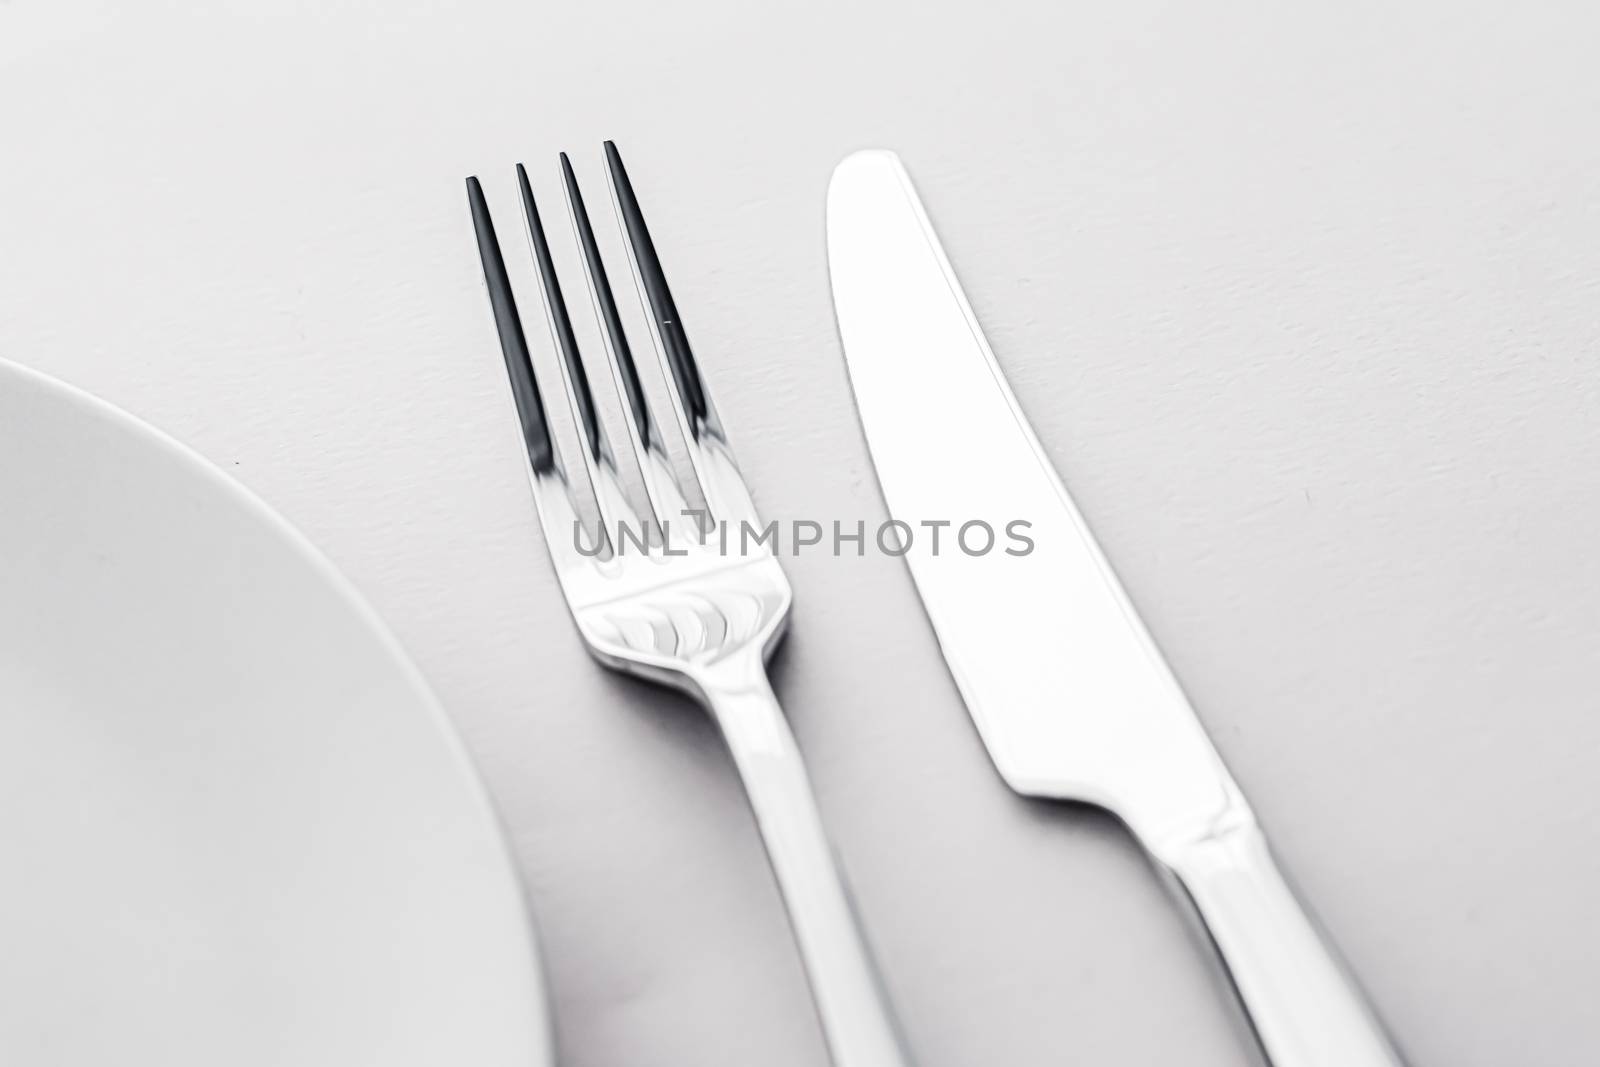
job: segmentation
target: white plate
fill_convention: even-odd
[[[390,635],[329,565],[278,517],[200,458],[123,413],[36,373],[0,361],[0,1063],[23,1065],[259,1065],[536,1067],[552,1062],[540,975],[519,884],[484,794],[432,695]]]

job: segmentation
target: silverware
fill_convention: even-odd
[[[906,559],[953,676],[996,767],[1020,794],[1088,802],[1108,808],[1125,822],[1203,920],[1267,1058],[1276,1067],[1396,1067],[1403,1062],[1365,1001],[1279,873],[1259,826],[1042,450],[999,368],[906,173],[894,153],[873,150],[848,157],[834,172],[826,202],[829,261],[836,313],[859,411],[890,515],[904,522],[984,522],[997,531],[1019,521],[1005,547],[976,555],[914,535]],[[967,537],[981,546],[985,535],[976,527]]]
[[[691,515],[667,460],[661,426],[641,384],[583,199],[566,154],[560,155],[567,203],[614,382],[627,407],[626,436],[642,474],[653,517],[635,514],[621,487],[614,451],[599,417],[526,172],[517,166],[522,203],[553,344],[560,355],[564,392],[582,432],[584,447],[577,467],[554,444],[485,196],[476,177],[466,181],[487,286],[527,450],[533,495],[561,586],[583,641],[602,665],[685,690],[708,710],[721,730],[743,780],[792,923],[833,1061],[840,1067],[903,1067],[910,1063],[827,840],[798,749],[768,680],[764,663],[786,627],[793,594],[780,565],[762,541],[701,537],[698,523],[674,525]],[[613,143],[605,142],[608,182],[658,356],[673,386],[673,413],[713,524],[762,529],[695,360],[627,173]],[[604,525],[596,540],[580,536],[572,487],[592,485]]]

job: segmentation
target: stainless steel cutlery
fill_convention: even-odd
[[[914,536],[901,546],[948,665],[997,769],[1017,793],[1098,804],[1122,818],[1204,925],[1264,1053],[1274,1067],[1401,1067],[1402,1060],[1360,991],[1279,873],[1259,825],[1049,462],[1004,378],[904,169],[892,152],[851,155],[835,171],[827,197],[828,253],[836,313],[860,416],[891,517],[911,529],[926,521],[959,526],[960,551]],[[647,397],[578,181],[565,154],[560,157],[565,200],[612,383],[622,401],[624,436],[648,498],[642,514],[629,503],[610,436],[600,416],[527,173],[517,167],[518,187],[563,393],[578,425],[581,447],[571,457],[555,444],[484,193],[474,177],[467,187],[482,263],[528,458],[533,495],[567,606],[589,651],[608,667],[686,690],[713,715],[741,774],[789,913],[833,1060],[839,1067],[907,1067],[909,1060],[823,830],[798,751],[764,668],[788,621],[793,592],[767,541],[710,537],[688,518],[687,498],[704,497],[703,520],[760,530],[620,154],[605,143],[608,183],[653,346],[670,388],[670,429]],[[1024,533],[1005,551],[965,551],[968,525]],[[666,455],[668,433],[685,442],[694,485],[682,485]],[[590,488],[601,519],[598,533],[586,532],[577,501]]]
[[[555,445],[488,207],[477,178],[468,178],[468,194],[487,286],[527,451],[533,495],[562,590],[580,634],[593,655],[608,667],[683,689],[706,707],[720,728],[743,780],[792,923],[833,1060],[840,1067],[904,1067],[909,1061],[827,840],[794,737],[766,677],[765,660],[786,627],[793,594],[783,570],[764,543],[701,544],[668,460],[663,433],[682,433],[696,480],[713,522],[760,525],[694,356],[631,183],[615,145],[605,143],[609,185],[656,352],[672,385],[672,431],[666,430],[646,396],[576,177],[566,155],[560,156],[566,201],[613,380],[625,405],[628,448],[639,465],[653,515],[636,514],[623,490],[609,434],[601,423],[527,173],[518,165],[518,184],[552,343],[559,354],[563,390],[581,431],[583,445],[577,457],[563,456]],[[574,489],[591,485],[604,523],[597,540],[580,540]]]
[[[1268,1060],[1276,1067],[1396,1067],[1402,1062],[1365,1000],[1281,877],[1254,814],[1222,762],[1027,423],[978,324],[905,171],[893,153],[873,150],[848,157],[834,172],[827,198],[828,256],[838,324],[861,418],[890,516],[914,525],[923,520],[1026,522],[1034,550],[1016,555],[933,551],[925,540],[914,540],[906,559],[952,674],[997,769],[1019,794],[1097,803],[1120,817],[1195,908],[1217,949]]]

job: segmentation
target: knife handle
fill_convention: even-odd
[[[1404,1062],[1361,992],[1286,883],[1256,822],[1250,817],[1205,837],[1157,849],[1158,857],[1193,904],[1216,950],[1270,1067],[1404,1067]]]
[[[757,655],[748,662],[728,661],[696,674],[696,680],[728,745],[751,803],[802,957],[834,1067],[907,1067],[911,1064],[853,904],[828,841],[803,762],[786,719]]]

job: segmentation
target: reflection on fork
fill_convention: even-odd
[[[660,423],[645,395],[576,177],[564,152],[560,158],[567,205],[615,387],[624,402],[626,436],[642,475],[652,515],[638,516],[625,498],[608,434],[601,423],[526,171],[517,166],[518,184],[550,336],[559,356],[563,390],[582,434],[579,464],[557,453],[489,210],[477,178],[466,181],[487,287],[527,451],[534,499],[563,592],[586,647],[606,666],[685,690],[709,710],[726,740],[752,804],[798,943],[833,1060],[838,1067],[908,1067],[907,1055],[826,837],[798,749],[766,676],[766,659],[786,628],[793,593],[777,560],[762,543],[716,543],[677,536],[686,500],[667,459]],[[671,382],[672,411],[711,523],[759,526],[751,498],[738,472],[619,153],[606,141],[607,175],[640,297],[648,312],[654,348]],[[600,543],[583,546],[575,535],[580,520],[570,490],[582,481],[592,486],[601,517]],[[658,531],[664,522],[674,523],[669,552]]]

